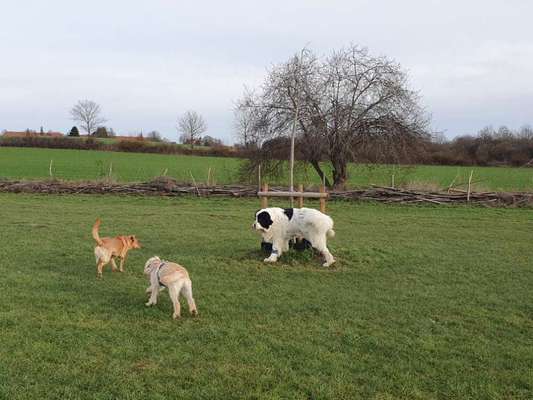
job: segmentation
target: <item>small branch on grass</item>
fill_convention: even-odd
[[[450,191],[454,185],[455,182],[459,175],[459,170],[456,175],[450,184],[448,188],[448,192],[450,192]]]

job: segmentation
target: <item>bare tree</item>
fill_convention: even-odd
[[[96,127],[106,122],[106,119],[101,116],[101,111],[100,107],[96,102],[89,100],[79,100],[73,107],[70,111],[71,118],[75,121],[79,122],[81,126],[87,133],[89,135],[93,134]]]
[[[237,107],[234,111],[234,134],[237,139],[238,144],[242,145],[244,148],[248,148],[254,145],[257,139],[254,134],[253,123],[254,119],[252,113],[254,112],[253,108],[243,107]]]
[[[154,130],[150,132],[147,135],[148,140],[155,142],[161,142],[162,140],[161,134],[158,131]]]
[[[256,161],[265,165],[266,161],[276,158],[275,154],[262,154],[260,149],[264,143],[278,137],[288,137],[296,119],[296,139],[302,159],[309,163],[329,186],[344,186],[348,176],[347,164],[357,160],[362,150],[379,149],[375,154],[390,154],[397,157],[413,154],[412,147],[420,138],[427,138],[428,118],[418,104],[419,100],[417,93],[407,88],[407,77],[398,64],[384,57],[372,57],[367,49],[352,45],[321,59],[306,49],[286,62],[273,68],[268,75],[259,94],[246,93],[239,103],[238,109],[250,110],[249,114],[253,132],[259,140]],[[321,163],[327,159],[332,165],[332,182],[326,176]]]
[[[202,116],[195,111],[188,111],[178,119],[178,132],[181,132],[180,140],[184,143],[189,142],[192,150],[195,141],[199,139],[200,135],[207,130],[207,125]]]

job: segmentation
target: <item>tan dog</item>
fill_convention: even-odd
[[[197,317],[198,313],[192,293],[192,283],[186,269],[178,264],[162,260],[158,257],[154,256],[147,261],[144,268],[144,272],[149,278],[150,282],[150,286],[146,289],[146,293],[150,293],[150,297],[145,306],[149,306],[157,304],[157,298],[161,287],[167,287],[169,291],[169,295],[173,303],[174,309],[173,318],[176,319],[181,317],[179,297],[180,294],[186,298],[188,305],[190,314]]]
[[[101,278],[103,267],[111,262],[113,271],[118,270],[114,258],[116,257],[120,258],[120,272],[124,271],[123,267],[129,250],[141,248],[140,243],[134,235],[120,236],[112,238],[108,237],[100,238],[99,233],[100,219],[97,219],[92,230],[92,235],[97,244],[94,250],[97,267],[97,278]]]

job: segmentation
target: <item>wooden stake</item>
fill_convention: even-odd
[[[53,159],[51,159],[49,167],[49,174],[51,178],[53,178],[52,167],[53,163]]]
[[[258,190],[261,191],[261,164],[259,164],[258,169]]]
[[[304,206],[304,200],[303,196],[299,196],[298,199],[298,207],[301,208]],[[303,184],[299,184],[298,189],[299,192],[303,193]]]
[[[190,175],[192,179],[193,185],[195,186],[197,193],[197,194],[200,198],[200,193],[197,185],[193,175],[191,171],[189,170]]]
[[[326,199],[325,197],[321,197],[319,201],[320,201],[320,210],[323,214],[324,213],[326,212]],[[325,186],[321,184],[319,192],[321,193],[325,193]]]
[[[471,185],[473,174],[473,170],[471,170],[471,171],[468,182],[467,198],[467,202],[471,201],[470,200],[471,189]]]
[[[207,185],[210,186],[211,176],[211,167],[209,167],[207,177]]]
[[[268,197],[264,196],[265,197],[261,197],[261,208],[263,209],[268,207]],[[263,183],[262,191],[264,192],[268,192],[268,185],[266,182],[264,185]]]

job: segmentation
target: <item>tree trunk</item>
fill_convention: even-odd
[[[321,180],[321,182],[325,182],[325,185],[329,188],[331,188],[331,185],[329,180],[325,175],[325,174],[321,168],[318,160],[313,160],[309,162],[311,163],[311,164],[314,168],[318,174]]]
[[[344,160],[336,159],[332,160],[333,170],[333,187],[337,189],[344,189],[346,185],[347,177],[347,164]]]

